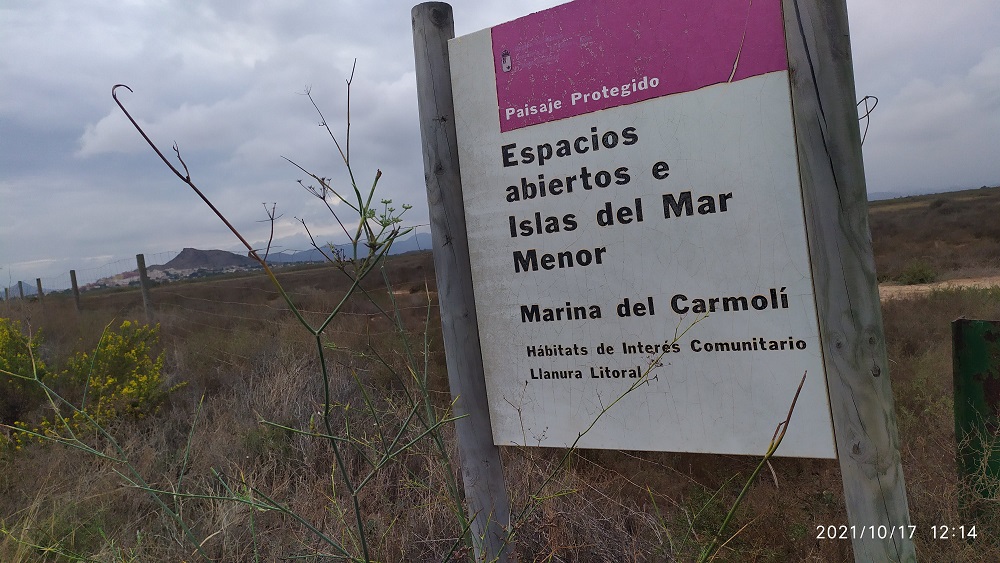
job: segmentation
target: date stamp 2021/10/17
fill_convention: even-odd
[[[857,526],[853,525],[816,525],[816,539],[822,540],[887,539],[899,538],[904,539],[911,539],[917,534],[917,526],[913,525],[888,526],[884,525]],[[974,540],[977,536],[976,525],[969,526],[963,525],[954,526],[941,524],[930,526],[931,537],[936,540]]]

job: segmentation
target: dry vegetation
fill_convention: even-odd
[[[891,281],[902,283],[926,283],[937,280],[974,277],[1000,272],[1000,196],[1000,187],[892,199],[873,202],[870,207],[870,220],[873,246],[880,282]]]
[[[235,491],[257,488],[286,505],[324,532],[350,543],[342,490],[331,489],[332,455],[328,443],[262,423],[261,419],[308,431],[323,404],[315,348],[263,275],[160,286],[153,290],[168,385],[185,382],[154,417],[116,422],[110,428],[143,478],[156,487],[209,495],[220,493],[220,474]],[[644,452],[579,451],[546,492],[549,496],[521,522],[513,547],[518,561],[689,561],[707,543],[758,460],[748,457]],[[125,485],[108,460],[49,444],[0,453],[0,561],[102,561],[176,561],[197,559],[192,546],[146,492]],[[1000,289],[936,291],[926,296],[882,304],[909,502],[919,558],[931,561],[1000,561],[1000,532],[995,518],[980,521],[976,542],[933,540],[931,525],[966,523],[959,514],[951,383],[950,321],[960,316],[1000,319]],[[816,526],[847,523],[838,463],[834,461],[779,458],[757,480],[730,530],[734,535],[720,551],[718,561],[851,561],[850,541],[816,540]],[[872,209],[872,228],[880,277],[897,279],[913,259],[922,259],[940,276],[997,270],[999,256],[998,189],[876,203]],[[377,483],[361,496],[375,555],[381,561],[431,561],[443,558],[460,532],[444,491],[447,470],[429,444],[421,442],[379,475]],[[340,425],[349,420],[360,439],[376,421],[364,411],[355,376],[369,389],[381,390],[377,415],[385,421],[404,412],[401,390],[408,385],[370,355],[378,350],[392,366],[401,365],[398,337],[372,304],[359,297],[324,335],[341,350],[326,357],[336,379],[334,394]],[[314,534],[285,514],[257,511],[237,502],[189,498],[167,500],[191,527],[209,556],[221,561],[274,561],[298,555],[313,561],[331,560]],[[84,296],[82,313],[76,314],[71,300],[52,295],[40,303],[2,303],[0,315],[21,320],[45,335],[41,353],[50,365],[95,345],[103,327],[114,319],[142,319],[141,301],[136,291]],[[390,258],[387,268],[411,338],[421,349],[428,309],[430,383],[436,407],[445,411],[449,404],[430,256],[425,253]],[[514,510],[532,503],[531,493],[555,468],[561,451],[503,448],[505,471]],[[328,312],[347,285],[334,268],[281,272],[281,281],[304,311]]]

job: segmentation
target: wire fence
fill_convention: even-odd
[[[170,384],[184,383],[183,397],[193,399],[241,379],[268,376],[277,364],[315,367],[315,337],[302,327],[269,277],[261,271],[248,271],[153,286],[149,291],[149,311],[138,286],[84,292],[77,308],[72,295],[51,294],[39,299],[13,299],[0,303],[0,317],[13,319],[29,334],[43,335],[42,355],[47,365],[57,365],[74,354],[92,349],[107,330],[116,331],[125,320],[158,325],[160,348],[164,353]],[[352,286],[352,279],[335,264],[310,264],[275,269],[275,275],[301,315],[313,326],[318,328],[335,309],[338,313],[321,336],[328,351],[325,361],[354,373],[381,377],[385,373],[375,362],[359,359],[370,350],[398,350],[401,336],[398,322],[406,327],[406,336],[423,351],[425,339],[437,334],[436,297],[432,256],[426,252],[388,256],[383,270],[376,270],[344,305],[340,303]],[[444,360],[440,346],[431,346],[433,361]],[[383,274],[391,282],[387,292]]]
[[[151,281],[144,292],[136,277],[123,276],[138,269],[136,259],[119,259],[77,271],[79,295],[67,291],[43,292],[40,299],[24,283],[25,299],[15,293],[0,303],[0,316],[26,322],[34,330],[41,329],[46,335],[77,334],[62,340],[92,339],[106,327],[113,328],[126,319],[159,324],[164,344],[186,356],[178,361],[210,371],[265,362],[290,342],[302,342],[309,332],[304,331],[269,278],[258,269],[195,277],[181,281]],[[338,311],[338,317],[325,336],[345,350],[362,348],[399,337],[389,314],[402,316],[414,327],[423,326],[435,294],[433,266],[429,253],[399,254],[388,257],[386,271],[394,286],[390,294],[381,286],[381,276],[372,277],[370,289],[375,299],[352,299]],[[300,313],[316,327],[336,308],[352,282],[335,264],[275,264],[275,274]],[[144,258],[148,267],[166,264],[181,252],[159,252]],[[43,287],[69,277],[69,273],[42,278]],[[414,237],[415,250],[428,250],[427,240]],[[107,280],[118,280],[118,285],[109,285]]]
[[[75,286],[81,293],[99,289],[133,287],[139,285],[139,276],[137,258],[115,258],[100,261],[95,265],[87,265],[71,270],[49,275],[32,277],[9,282],[0,293],[0,300],[23,299],[38,299],[39,285],[42,294],[63,293],[70,294]],[[151,280],[158,283],[208,275],[214,273],[208,268],[202,268],[203,272],[191,271],[169,272],[170,262],[181,254],[182,250],[171,250],[142,255],[148,272],[151,271]],[[398,241],[399,253],[414,250],[428,250],[430,246],[430,236],[427,224],[412,225],[413,232],[406,240]],[[282,267],[295,264],[297,262],[278,262],[270,261],[271,266]]]
[[[82,292],[100,287],[115,286],[115,280],[129,279],[133,273],[137,282],[137,262],[135,257],[109,259],[92,266],[85,266],[46,276],[38,276],[13,282],[5,288],[6,295],[0,296],[3,300],[20,298],[22,289],[25,298],[37,297],[37,281],[40,280],[44,294],[56,292],[68,292],[73,286],[71,272],[75,272],[77,285]],[[178,251],[166,251],[148,254],[143,254],[147,267],[166,265],[182,252]]]

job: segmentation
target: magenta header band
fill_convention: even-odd
[[[502,132],[655,98],[788,69],[780,0],[577,0],[493,27],[492,36],[500,126]]]

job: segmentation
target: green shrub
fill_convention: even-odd
[[[35,373],[41,378],[45,373],[45,364],[40,360],[38,351],[42,337],[37,333],[31,336],[25,335],[19,322],[0,317],[0,423],[11,424],[21,418],[25,413],[39,404],[45,396],[33,381],[15,376],[30,377]]]
[[[924,284],[934,282],[937,278],[937,274],[931,265],[927,262],[918,258],[917,260],[911,260],[905,267],[898,277],[899,282],[905,285]]]
[[[159,341],[159,326],[139,325],[126,319],[117,331],[108,331],[101,340],[94,352],[79,354],[69,360],[66,371],[61,376],[79,384],[85,383],[85,401],[81,405],[97,423],[101,424],[122,416],[140,419],[155,412],[169,392],[163,387],[162,371],[164,356],[162,352],[155,358],[153,350]]]
[[[106,331],[94,351],[77,354],[67,361],[66,369],[54,376],[50,387],[60,389],[62,397],[68,399],[77,409],[54,413],[52,418],[43,420],[32,432],[51,437],[66,437],[69,432],[76,434],[121,418],[142,419],[155,413],[169,393],[179,387],[165,388],[162,373],[165,354],[153,355],[158,342],[159,326],[141,325],[125,320],[118,329]],[[15,426],[29,431],[30,425],[18,421]],[[18,437],[21,444],[28,439],[26,434]]]

